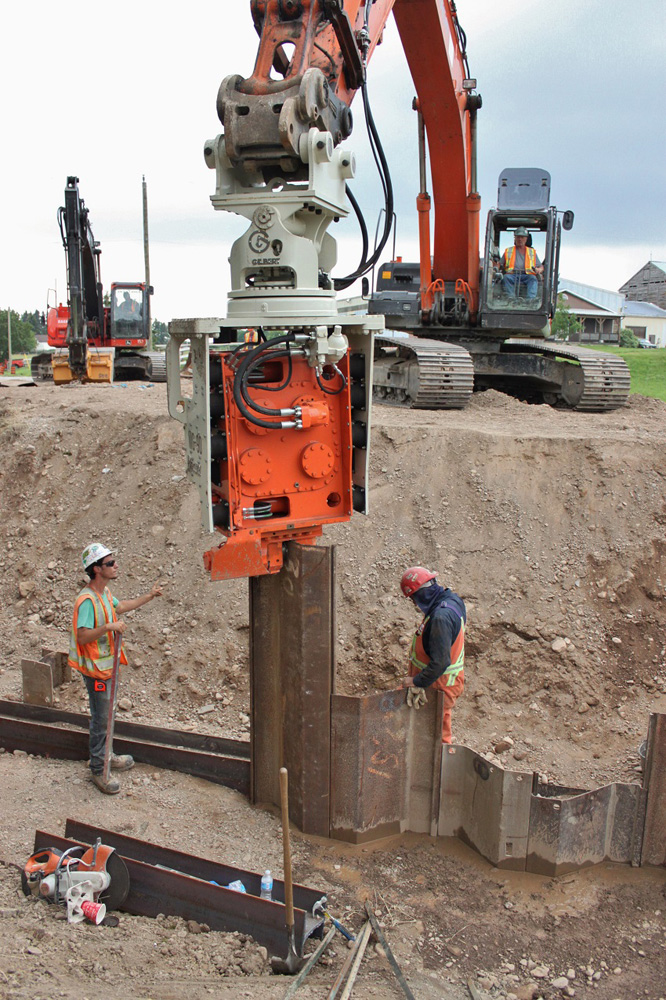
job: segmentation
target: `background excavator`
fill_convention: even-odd
[[[214,579],[279,572],[285,540],[313,543],[326,522],[344,520],[368,507],[365,492],[372,392],[396,403],[437,408],[464,405],[474,387],[492,386],[585,409],[608,409],[624,404],[629,390],[629,373],[620,359],[542,340],[555,306],[561,221],[550,201],[550,177],[541,169],[503,171],[496,210],[490,212],[484,259],[479,261],[479,196],[476,190],[476,114],[482,103],[468,69],[464,37],[453,0],[251,0],[251,13],[260,42],[252,76],[228,75],[219,87],[217,109],[224,131],[204,146],[206,164],[217,173],[213,208],[246,217],[250,225],[231,247],[231,288],[226,319],[172,321],[167,352],[169,412],[184,424],[188,476],[198,484],[204,529],[218,529],[226,539],[203,558]],[[349,311],[335,296],[378,265],[391,232],[394,212],[390,173],[373,117],[366,83],[368,63],[392,10],[416,87],[419,118],[421,189],[419,197],[420,264],[384,263],[368,312]],[[364,217],[349,185],[356,171],[354,152],[345,144],[352,132],[351,101],[358,90],[385,198],[384,228],[372,253]],[[520,225],[526,229],[545,269],[533,289],[512,297],[501,273],[502,254]],[[327,228],[348,215],[351,207],[359,220],[362,249],[358,267],[344,278],[332,278],[337,248]],[[193,384],[190,398],[180,388],[178,350],[187,337],[192,341]],[[426,190],[426,136],[430,157],[433,197]],[[434,235],[431,254],[430,207],[434,209]],[[573,213],[564,213],[564,228],[572,226]]]
[[[47,310],[47,343],[56,350],[33,355],[31,366],[32,376],[39,380],[53,378],[57,385],[74,381],[100,382],[136,378],[157,381],[166,381],[166,365],[163,353],[148,351],[150,314],[148,299],[153,290],[141,282],[113,283],[110,290],[110,305],[105,306],[100,267],[101,249],[92,232],[88,210],[79,194],[78,177],[69,176],[65,192],[65,205],[58,210],[58,220],[66,256],[68,306],[60,304]]]
[[[463,407],[474,389],[495,388],[523,399],[597,411],[614,409],[626,403],[630,385],[628,368],[621,358],[546,339],[556,308],[561,231],[573,226],[573,212],[560,213],[550,203],[551,178],[547,171],[535,168],[505,168],[499,177],[496,207],[488,212],[484,252],[479,259],[480,199],[477,190],[477,113],[482,103],[469,69],[464,35],[453,0],[395,0],[393,12],[417,94],[413,105],[418,114],[420,189],[417,199],[420,262],[413,265],[394,260],[380,265],[376,290],[367,304],[371,313],[383,313],[388,329],[410,333],[409,339],[377,340],[374,373],[375,396],[387,402],[426,408]],[[511,290],[499,267],[505,251],[513,245],[514,232],[527,230],[527,245],[535,247],[543,271],[531,287],[524,283]],[[429,151],[432,197],[427,190],[427,151]],[[434,234],[431,242],[431,212],[434,217]]]

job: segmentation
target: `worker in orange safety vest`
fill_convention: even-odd
[[[126,626],[117,616],[138,608],[162,594],[162,586],[156,583],[150,592],[134,599],[120,601],[111,594],[108,584],[118,576],[118,563],[110,549],[98,543],[92,543],[82,552],[82,565],[91,582],[82,589],[76,599],[74,606],[68,661],[69,666],[82,674],[87,689],[90,709],[89,744],[91,778],[97,788],[105,794],[115,794],[120,791],[120,783],[114,778],[104,781],[103,769],[107,734],[111,678],[113,671],[115,635],[123,636]],[[130,769],[135,764],[131,755],[116,755],[111,752],[111,767],[120,771]],[[120,663],[127,664],[126,656],[121,647]]]
[[[403,679],[403,687],[407,688],[407,704],[418,709],[426,699],[426,689],[441,690],[444,696],[444,709],[442,725],[442,743],[452,743],[451,713],[454,703],[464,690],[464,641],[467,616],[465,604],[458,594],[436,583],[437,573],[416,565],[406,570],[401,578],[401,589],[404,596],[410,598],[424,616],[413,638],[410,654],[409,676]]]
[[[514,246],[510,247],[505,250],[500,263],[500,269],[503,273],[502,281],[504,290],[510,297],[519,296],[524,288],[526,298],[531,299],[537,297],[538,283],[538,276],[543,274],[544,269],[533,247],[527,246],[528,236],[528,230],[522,226],[518,226],[514,232]]]

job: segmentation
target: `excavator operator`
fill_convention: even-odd
[[[127,321],[139,320],[141,317],[141,305],[133,299],[128,291],[123,291],[123,299],[119,305],[117,319]]]
[[[403,687],[407,688],[407,704],[418,709],[426,700],[426,688],[443,691],[444,696],[444,709],[442,725],[442,743],[452,743],[451,711],[456,700],[462,694],[464,686],[464,640],[467,616],[464,602],[458,594],[436,582],[436,573],[420,566],[405,569],[400,584],[403,595],[411,599],[424,616],[414,635],[411,648],[409,674],[403,681]]]
[[[509,297],[518,297],[522,294],[529,299],[537,298],[538,276],[543,274],[544,268],[539,260],[533,247],[527,245],[529,233],[525,227],[519,225],[514,232],[514,246],[505,250],[500,263],[500,269],[503,274],[503,289]]]

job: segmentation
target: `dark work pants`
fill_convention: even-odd
[[[90,767],[91,773],[101,775],[103,771],[108,718],[110,690],[110,680],[105,682],[105,691],[95,691],[96,679],[88,676],[82,675],[87,688],[90,710],[89,743]]]

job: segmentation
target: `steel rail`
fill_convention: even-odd
[[[129,738],[228,755],[250,760],[250,741],[238,740],[176,729],[156,727],[119,720],[116,724],[115,733]],[[88,730],[89,718],[87,714],[73,712],[37,705],[0,699],[0,716],[4,715],[21,718],[64,725],[73,725]]]
[[[260,874],[215,863],[208,859],[182,853],[68,820],[66,830],[92,831],[103,838],[103,842],[114,847],[127,866],[130,878],[130,890],[121,910],[134,915],[155,917],[160,914],[175,916],[205,924],[212,930],[248,934],[271,953],[279,952],[284,947],[284,906],[278,901],[263,900],[260,896]],[[320,937],[323,931],[323,919],[316,918],[300,907],[295,910],[295,942],[300,955],[309,936]],[[62,850],[87,843],[88,835],[81,839],[61,836],[38,830],[35,834],[35,852],[52,846]],[[300,900],[317,901],[323,894],[303,886],[293,886]],[[242,879],[248,891],[244,893],[229,889],[220,880]],[[198,874],[187,873],[172,867],[167,861],[187,866]],[[143,854],[152,861],[139,860],[124,851]],[[274,882],[274,890],[283,891],[282,883]]]
[[[181,772],[232,788],[248,796],[250,789],[250,761],[246,759],[136,739],[129,739],[117,734],[113,744],[120,754],[131,754],[137,762]],[[7,750],[21,750],[34,755],[70,760],[87,760],[89,755],[88,733],[47,723],[42,723],[0,715],[0,746]]]

